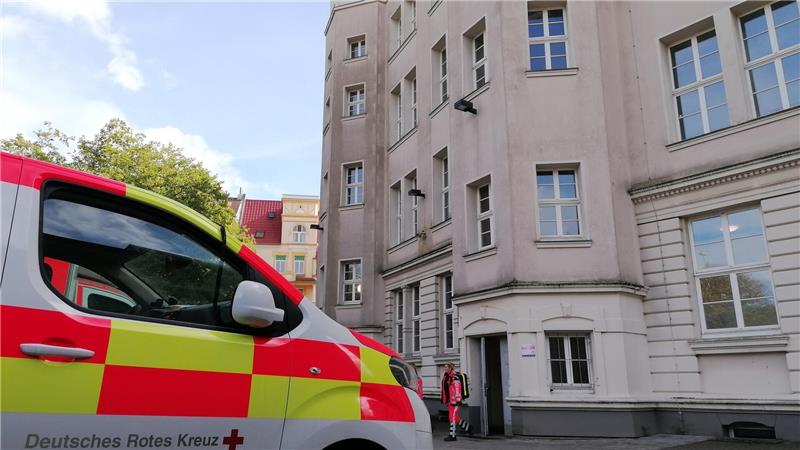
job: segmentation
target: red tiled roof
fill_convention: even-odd
[[[260,200],[244,199],[244,210],[242,216],[241,224],[247,227],[250,233],[255,236],[260,232],[264,233],[264,237],[256,237],[256,244],[281,244],[282,216],[282,202],[279,200]],[[273,218],[270,218],[270,213],[272,213]]]

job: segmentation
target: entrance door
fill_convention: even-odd
[[[483,397],[482,402],[482,422],[484,434],[506,434],[511,431],[507,429],[507,421],[510,426],[510,414],[506,407],[507,403],[505,399],[508,393],[508,365],[507,344],[505,336],[487,336],[481,338],[481,381]]]

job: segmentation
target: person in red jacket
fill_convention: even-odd
[[[456,430],[458,426],[463,430],[471,433],[471,428],[469,424],[460,418],[459,411],[462,400],[462,390],[461,381],[456,372],[452,363],[445,364],[445,372],[442,378],[442,382],[441,397],[442,403],[448,406],[449,435],[443,440],[448,441],[456,441]]]

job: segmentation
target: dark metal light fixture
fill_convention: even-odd
[[[425,195],[421,190],[417,189],[412,189],[408,191],[408,195],[411,196],[416,197],[420,197],[425,198]]]
[[[323,229],[325,228],[318,224],[311,224],[310,227],[311,229],[320,230],[320,231],[325,230]]]
[[[469,112],[473,114],[477,114],[477,110],[475,109],[473,104],[470,100],[461,99],[456,101],[454,105],[454,109],[464,112]]]

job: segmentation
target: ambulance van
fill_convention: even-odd
[[[432,449],[430,418],[420,396],[420,382],[415,369],[387,347],[333,321],[245,245],[225,233],[225,229],[177,202],[133,186],[4,152],[0,156],[0,406],[0,443],[3,449],[41,449],[190,448],[213,449]]]

